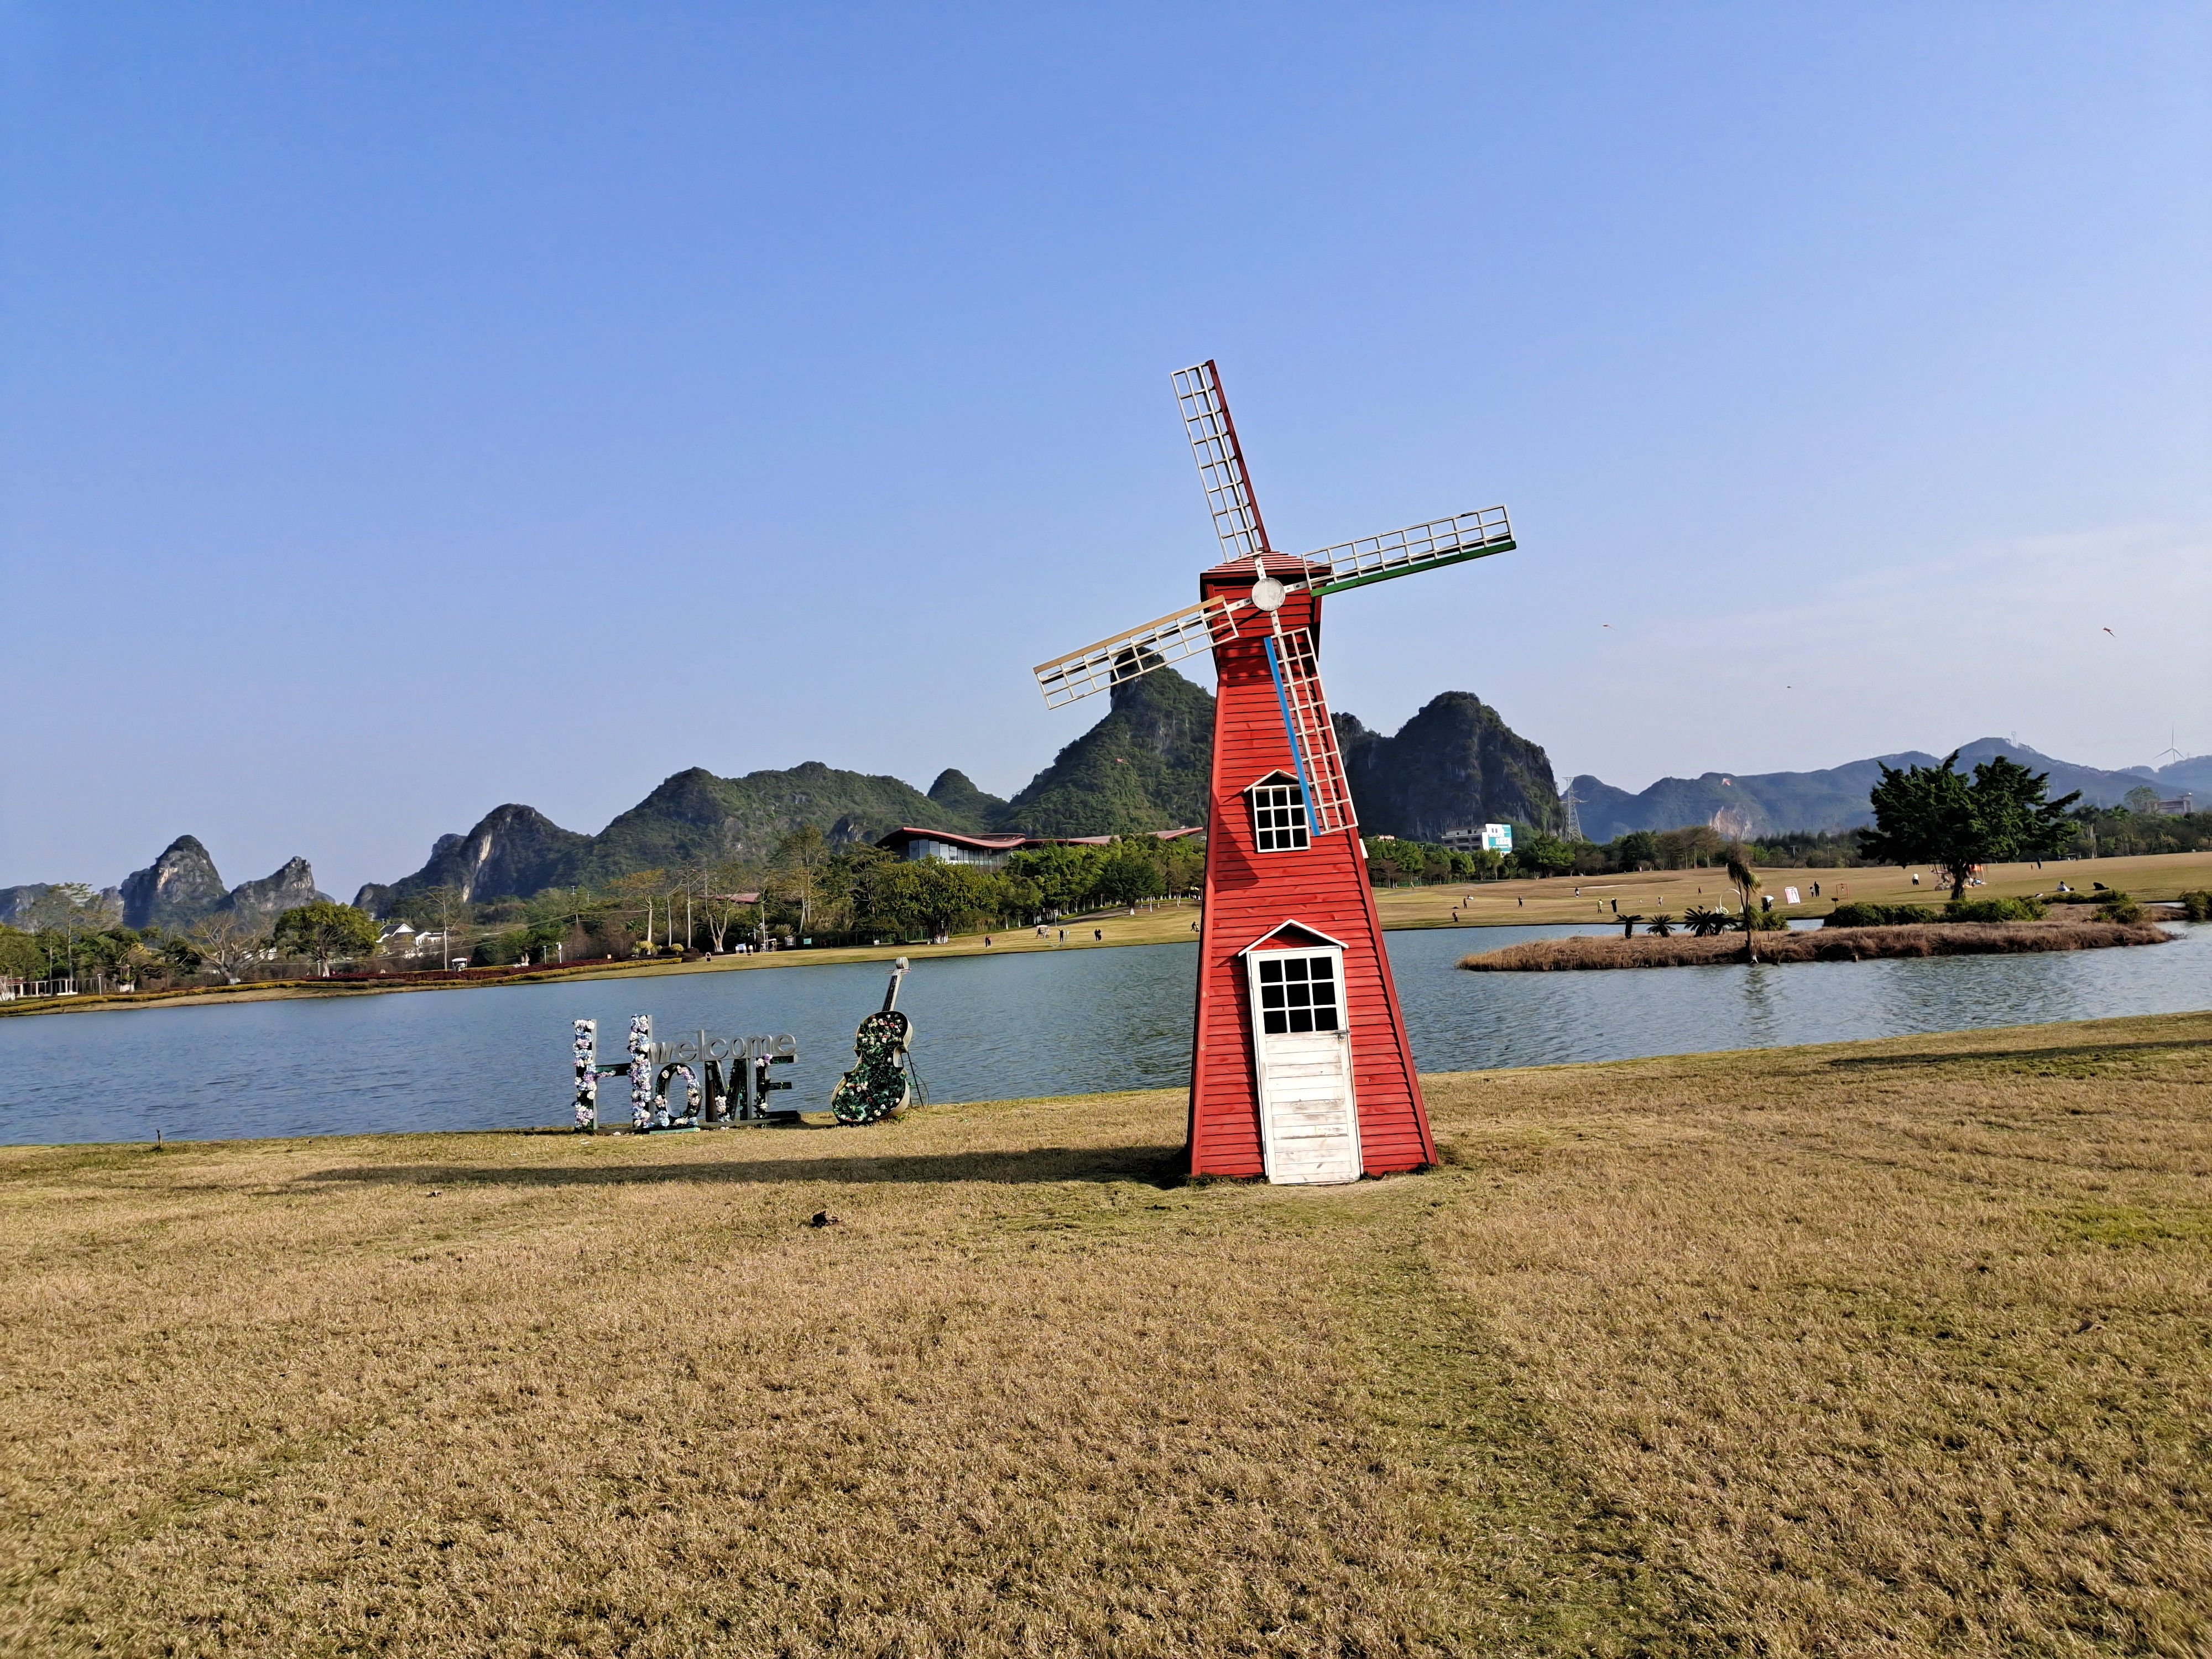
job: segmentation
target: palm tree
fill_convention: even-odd
[[[1640,914],[1623,914],[1613,918],[1624,926],[1624,939],[1632,937],[1637,925],[1645,920]]]
[[[1683,922],[1693,937],[1705,938],[1725,932],[1729,923],[1724,911],[1704,906],[1692,905],[1685,909]]]
[[[1755,939],[1756,921],[1752,903],[1752,895],[1762,884],[1748,864],[1748,853],[1741,842],[1732,842],[1726,850],[1726,872],[1729,880],[1737,889],[1742,906],[1742,923],[1747,937],[1747,961],[1756,963]]]
[[[1651,917],[1647,926],[1647,933],[1652,936],[1663,938],[1671,937],[1674,930],[1674,921],[1670,915],[1661,913]]]

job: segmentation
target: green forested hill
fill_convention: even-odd
[[[835,842],[872,840],[902,824],[973,831],[988,827],[983,814],[933,799],[896,777],[844,771],[811,761],[785,771],[761,771],[729,780],[696,768],[671,777],[598,836],[584,865],[583,880],[592,883],[640,869],[763,859],[789,831],[806,824],[820,829]]]
[[[1168,667],[1115,689],[1108,715],[1068,746],[1002,810],[1003,822],[1040,835],[1071,836],[1138,833],[1206,823],[1208,807],[1214,702],[1213,696]]]
[[[1124,835],[1206,823],[1215,700],[1211,693],[1167,667],[1115,690],[1104,717],[1067,745],[1010,802],[986,793],[957,769],[942,772],[926,794],[896,777],[841,770],[817,762],[726,779],[698,767],[674,775],[594,836],[563,829],[524,805],[498,807],[465,836],[441,836],[423,868],[394,884],[364,887],[355,902],[379,915],[392,915],[438,887],[452,886],[473,901],[529,896],[550,888],[599,884],[636,871],[762,862],[792,830],[812,825],[835,842],[872,841],[902,824],[973,832],[1016,829],[1043,836]],[[1391,738],[1368,731],[1349,714],[1337,717],[1361,822],[1384,833],[1415,836],[1506,817],[1542,823],[1552,777],[1543,750],[1510,732],[1494,712],[1466,693],[1444,693]]]
[[[672,775],[595,836],[564,830],[531,807],[510,804],[495,809],[465,836],[441,837],[425,866],[396,884],[364,887],[355,902],[380,916],[396,914],[431,890],[450,885],[473,901],[530,895],[549,888],[594,884],[641,870],[761,860],[791,831],[811,824],[837,842],[874,839],[902,824],[974,831],[989,828],[990,814],[1004,805],[954,772],[939,780],[939,800],[894,777],[846,771],[813,761],[787,770],[764,770],[726,779],[696,767]]]

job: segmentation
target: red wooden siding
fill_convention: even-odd
[[[1273,772],[1297,769],[1259,632],[1242,611],[1251,636],[1215,650],[1218,688],[1188,1132],[1191,1173],[1248,1176],[1263,1174],[1250,1012],[1240,951],[1288,920],[1345,941],[1344,973],[1363,1166],[1371,1175],[1417,1169],[1435,1163],[1435,1150],[1359,843],[1353,831],[1315,837],[1308,850],[1256,852],[1246,788]],[[1249,562],[1208,569],[1202,577],[1203,593],[1248,591],[1254,578]],[[1295,594],[1280,612],[1285,629],[1311,625],[1319,641],[1319,600]]]

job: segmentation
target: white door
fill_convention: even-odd
[[[1254,951],[1248,957],[1265,1169],[1268,1181],[1278,1183],[1331,1183],[1357,1181],[1362,1170],[1348,1024],[1343,994],[1342,952],[1334,947]]]

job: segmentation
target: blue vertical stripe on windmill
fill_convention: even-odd
[[[1314,793],[1309,775],[1305,751],[1290,708],[1285,684],[1280,669],[1274,638],[1267,637],[1263,640],[1267,660],[1309,817],[1309,836],[1312,834]]]

